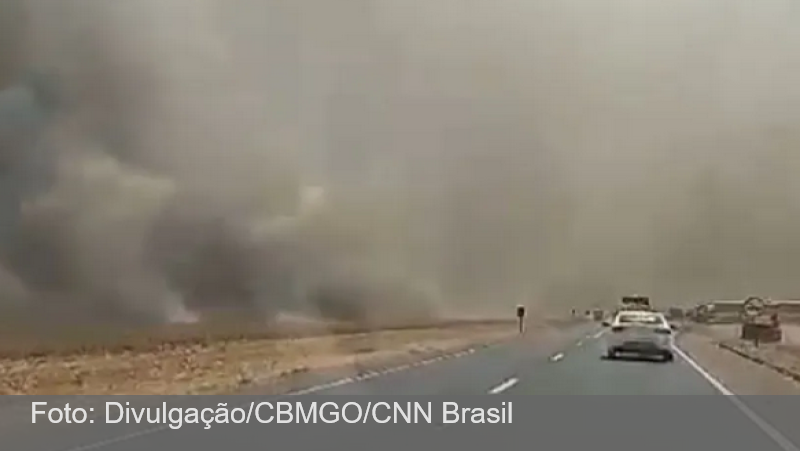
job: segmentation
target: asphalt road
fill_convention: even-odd
[[[360,380],[354,380],[327,388],[325,384],[307,389],[304,393],[310,395],[470,395],[491,394],[524,395],[721,395],[720,391],[682,355],[678,355],[673,363],[662,363],[651,361],[618,360],[612,361],[602,359],[604,330],[592,325],[574,328],[569,344],[556,352],[543,352],[534,340],[525,339],[485,349],[474,354]]]
[[[617,440],[621,427],[632,428],[627,441],[613,444],[616,449],[641,449],[641,440],[647,440],[649,449],[723,449],[727,451],[799,451],[795,443],[800,443],[799,407],[787,414],[787,409],[772,402],[737,397],[679,348],[674,363],[602,360],[604,331],[595,325],[582,325],[572,329],[565,344],[556,350],[526,338],[443,359],[386,369],[357,378],[332,379],[302,388],[293,394],[303,398],[330,395],[445,395],[455,400],[457,395],[490,395],[481,399],[506,399],[518,395],[708,395],[712,397],[633,398],[616,398],[608,402],[595,398],[565,398],[540,402],[545,416],[506,428],[466,425],[447,434],[434,431],[429,435],[402,427],[385,427],[380,435],[363,435],[352,427],[332,428],[319,427],[292,434],[292,449],[331,448],[372,447],[404,449],[426,446],[454,446],[480,449],[496,446],[499,433],[548,448],[575,449]],[[216,426],[208,432],[198,428],[172,431],[164,427],[152,433],[152,426],[123,427],[119,425],[92,431],[68,428],[41,430],[34,436],[29,434],[30,446],[14,446],[6,449],[41,451],[122,451],[191,449],[195,451],[210,449],[262,449],[274,440],[283,445],[276,433],[289,430],[275,426],[250,428],[246,434],[237,426]]]

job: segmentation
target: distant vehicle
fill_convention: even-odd
[[[742,313],[745,306],[745,300],[715,300],[700,305],[695,310],[694,319],[698,322],[712,324],[734,324],[741,323],[742,319]]]
[[[666,319],[662,313],[639,311],[620,311],[610,324],[610,333],[606,334],[607,358],[612,360],[617,358],[620,354],[633,354],[652,357],[659,356],[666,362],[674,361],[673,348],[674,339],[673,334],[673,327]]]
[[[622,306],[626,308],[638,308],[645,309],[649,310],[652,306],[649,297],[636,295],[630,296],[624,296],[622,299]]]
[[[596,321],[602,321],[604,317],[605,313],[602,309],[597,309],[592,311],[593,320]]]
[[[667,315],[669,319],[681,320],[684,319],[685,315],[685,311],[681,308],[677,307],[670,307],[667,312]]]

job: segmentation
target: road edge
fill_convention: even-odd
[[[319,382],[305,383],[297,380],[297,375],[288,374],[283,378],[247,386],[226,394],[235,395],[251,395],[286,396],[304,394],[349,383],[365,380],[380,376],[442,361],[457,358],[496,346],[501,346],[519,337],[515,335],[481,342],[465,344],[448,349],[428,351],[409,355],[381,358],[358,364],[357,366],[345,364],[310,373],[310,377],[319,377]]]
[[[723,342],[714,341],[714,344],[719,348],[725,351],[735,354],[740,357],[774,371],[795,381],[800,383],[800,373],[789,369],[781,365],[773,363],[759,357],[736,348]]]
[[[726,396],[739,410],[743,414],[749,419],[764,433],[778,445],[783,451],[800,451],[796,445],[746,405],[741,399],[714,376],[697,362],[693,358],[690,353],[686,352],[676,344],[673,347],[676,352],[686,362],[722,394]]]

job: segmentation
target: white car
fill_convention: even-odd
[[[635,354],[641,356],[657,356],[668,362],[674,360],[673,347],[674,339],[673,335],[674,327],[670,324],[662,313],[647,311],[620,311],[614,318],[611,323],[604,323],[611,328],[605,335],[607,352],[606,357],[614,360],[619,354]]]

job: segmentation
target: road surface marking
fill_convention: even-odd
[[[378,371],[368,371],[353,377],[347,377],[295,391],[282,394],[273,395],[278,397],[303,395],[341,386],[360,382],[397,372],[409,370],[416,367],[424,366],[450,359],[463,357],[477,352],[477,348],[469,348],[469,349],[442,355],[434,357],[408,364],[399,365]],[[63,451],[88,451],[107,447],[107,446],[136,439],[145,436],[169,430],[168,425],[161,425],[97,442],[66,449]],[[512,386],[518,382],[515,378],[512,383],[502,389],[504,390]],[[245,402],[242,406],[247,406]]]
[[[341,386],[365,381],[387,375],[425,366],[445,361],[470,355],[476,352],[475,347],[461,351],[442,355],[411,363],[388,368],[377,371],[366,371],[358,376],[345,378],[326,383],[316,385],[277,396],[299,396],[317,392]]]
[[[498,394],[512,387],[517,384],[519,380],[516,378],[512,378],[507,380],[501,384],[495,387],[489,391],[489,394]]]
[[[559,353],[551,357],[551,361],[556,362],[562,359],[563,359],[564,355],[563,353]]]
[[[600,331],[593,335],[592,338],[593,339],[599,339],[605,332],[605,330],[600,330]]]
[[[722,383],[703,368],[685,352],[677,346],[673,346],[674,351],[696,371],[702,376],[717,390],[725,396],[735,396],[734,393],[727,388]]]
[[[576,344],[577,347],[581,347],[583,344],[583,340],[579,340]]]
[[[738,409],[754,423],[768,436],[785,451],[800,451],[800,449],[781,433],[753,411],[730,390],[721,382],[702,367],[684,351],[678,347],[674,346],[674,351],[723,395],[728,397]]]
[[[87,451],[102,448],[111,445],[131,440],[158,432],[163,431],[168,429],[168,426],[164,425],[128,434],[87,445],[71,448],[65,451]]]
[[[439,356],[408,364],[405,364],[383,370],[379,372],[367,372],[358,376],[345,378],[295,391],[276,395],[277,397],[288,396],[297,396],[311,393],[340,386],[359,382],[395,372],[409,370],[415,367],[424,366],[441,361],[468,356],[477,352],[478,348],[468,348],[468,349]],[[96,442],[67,449],[63,451],[88,451],[107,447],[107,446],[136,439],[140,437],[168,430],[168,425],[162,425],[154,427]],[[513,382],[502,389],[505,390],[518,382],[515,378]],[[490,347],[496,344],[502,344],[502,342],[483,346],[483,348]]]

